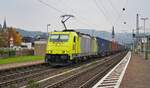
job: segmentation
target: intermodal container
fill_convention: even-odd
[[[107,53],[108,44],[109,44],[107,40],[97,37],[98,50],[98,54],[101,56],[105,56]]]

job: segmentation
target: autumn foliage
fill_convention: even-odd
[[[12,41],[14,46],[18,46],[21,45],[21,40],[22,40],[22,38],[19,32],[16,31],[16,28],[10,27],[6,29],[0,30],[0,47],[9,47],[10,46],[10,41]],[[11,40],[11,39],[13,39]]]

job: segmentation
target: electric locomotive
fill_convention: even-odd
[[[46,53],[45,58],[45,62],[51,65],[67,65],[71,63],[79,63],[77,62],[84,60],[89,58],[87,57],[92,57],[97,56],[97,43],[96,38],[87,34],[82,34],[84,33],[77,32],[73,30],[66,30],[62,31],[57,31],[51,32],[49,33],[49,37],[47,43]]]

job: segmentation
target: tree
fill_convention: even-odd
[[[16,32],[15,35],[15,45],[19,46],[20,44],[21,46],[21,42],[22,38],[19,32]]]
[[[21,43],[22,38],[19,32],[16,31],[16,28],[14,28],[10,27],[9,29],[8,27],[9,37],[9,42],[12,37],[13,39],[13,41],[14,45],[18,46],[22,44]]]
[[[6,47],[8,44],[8,40],[7,42],[8,39],[7,34],[8,33],[1,30],[0,33],[0,47]]]
[[[10,47],[10,41],[12,41],[12,40],[9,39],[13,39],[13,44],[13,45],[17,46],[21,45],[21,42],[22,38],[19,32],[16,31],[16,28],[10,27],[9,27],[4,30],[0,30],[0,47]]]

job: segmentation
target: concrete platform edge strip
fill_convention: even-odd
[[[123,65],[125,60],[126,63],[121,73],[121,74],[118,79],[116,85],[112,86],[115,88],[119,88],[120,85],[126,70],[128,65],[131,58],[131,52],[130,50],[127,54],[116,66],[109,72],[98,82],[91,88],[103,88],[103,87],[99,87],[104,81],[107,77],[111,75],[119,66],[120,65],[123,63]],[[115,81],[116,81],[116,80],[115,79]],[[104,88],[105,88],[106,87],[104,87]]]

